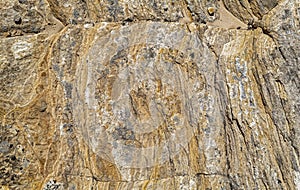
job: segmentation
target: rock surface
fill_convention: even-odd
[[[1,0],[0,5],[0,82],[0,185],[2,189],[202,189],[300,189],[299,153],[300,149],[300,90],[299,83],[300,33],[300,0],[190,0],[186,1],[146,0],[105,0],[95,1],[63,0]]]

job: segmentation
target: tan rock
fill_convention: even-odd
[[[0,43],[0,185],[2,189],[194,189],[300,189],[299,154],[300,143],[299,116],[299,61],[300,53],[299,44],[300,2],[295,0],[271,1],[254,0],[250,1],[197,1],[148,1],[111,0],[61,1],[53,0],[43,1],[23,0],[15,1],[5,0],[0,2]]]

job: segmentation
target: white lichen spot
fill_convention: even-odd
[[[60,124],[59,128],[60,130],[60,136],[63,136],[64,134],[63,128],[63,124]]]
[[[84,28],[88,29],[93,27],[93,24],[91,23],[86,23],[85,25],[84,23]]]
[[[197,184],[195,180],[194,179],[190,179],[189,184],[189,188],[193,190],[193,189],[197,189]]]
[[[33,47],[33,44],[26,41],[17,41],[16,44],[15,42],[11,48],[11,52],[12,50],[15,59],[18,60],[22,59],[23,58],[31,55],[32,51],[31,51]]]
[[[102,22],[98,30],[98,32],[100,32],[106,28],[108,23],[106,22]],[[97,38],[96,37],[96,39],[97,39]]]
[[[188,182],[186,177],[180,176],[178,178],[177,176],[178,183],[179,181],[179,185],[178,189],[183,190],[187,190],[191,189]]]
[[[253,127],[256,126],[256,122],[254,121],[252,122],[251,122],[249,126],[250,126],[251,129]]]
[[[241,103],[244,99],[246,99],[246,93],[245,95],[244,85],[242,81],[239,81],[239,96],[240,94],[239,99]]]

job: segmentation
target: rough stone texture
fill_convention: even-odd
[[[0,5],[0,82],[0,185],[2,189],[220,189],[300,189],[299,153],[300,149],[300,99],[299,74],[300,40],[300,0],[294,0],[184,0],[169,1],[147,0],[102,0],[98,1],[60,0],[1,0]]]

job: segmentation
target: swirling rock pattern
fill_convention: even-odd
[[[72,0],[61,1],[55,0],[1,0],[0,5],[0,39],[1,43],[0,52],[0,185],[2,189],[178,189],[300,189],[299,153],[300,149],[299,109],[300,6],[299,0],[257,0],[247,1],[243,0],[143,1],[119,0],[82,1]]]

